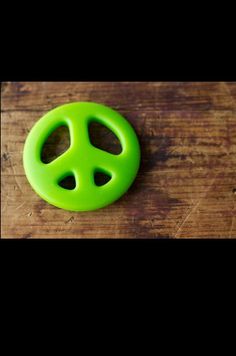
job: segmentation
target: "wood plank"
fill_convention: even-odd
[[[236,83],[104,83],[60,83],[56,82],[34,83],[3,83],[1,90],[1,187],[2,207],[1,214],[2,238],[15,237],[19,238],[42,237],[72,238],[86,237],[96,238],[103,237],[128,238],[201,237],[236,238],[235,204],[236,194]],[[61,210],[49,205],[37,196],[28,183],[23,170],[22,161],[23,146],[27,135],[34,123],[46,112],[56,106],[70,101],[90,101],[101,102],[116,109],[128,119],[134,127],[141,143],[142,159],[140,170],[136,180],[128,193],[115,203],[108,207],[95,212],[73,213]],[[111,145],[110,139],[107,135],[104,139]]]

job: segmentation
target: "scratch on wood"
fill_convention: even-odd
[[[28,239],[32,238],[32,236],[30,232],[25,234],[20,238],[23,239]]]
[[[19,205],[16,209],[17,210],[23,206],[24,204],[25,206],[25,202],[23,202],[23,203]]]
[[[17,179],[17,175],[15,171],[14,167],[10,159],[10,165],[13,172],[13,175],[17,186],[21,193],[23,194],[23,192]]]
[[[236,217],[232,216],[231,224],[229,234],[229,238],[232,238],[232,234],[234,223],[234,218]],[[234,237],[236,237],[235,235]]]
[[[174,235],[175,239],[177,237],[178,233],[180,233],[181,232],[184,225],[190,217],[195,211],[204,198],[208,195],[207,194],[213,185],[217,177],[218,176],[215,176],[207,189],[206,189],[204,194],[202,198],[197,201],[195,205],[190,208],[178,227],[176,233]]]
[[[177,237],[178,233],[181,232],[183,226],[190,217],[192,214],[196,209],[199,205],[202,199],[199,199],[195,205],[190,208],[185,216],[178,227],[176,232],[174,236],[175,237]]]
[[[235,201],[234,203],[233,210],[232,215],[233,213],[230,227],[229,234],[229,238],[236,237],[236,236],[232,236],[232,233],[234,225],[235,213],[234,215],[235,207]]]
[[[227,92],[227,93],[231,99],[231,104],[233,105],[235,101],[227,84],[227,83],[222,82],[221,84],[225,89]]]
[[[72,217],[71,217],[64,223],[68,224],[66,223],[71,223],[74,219],[73,215]]]

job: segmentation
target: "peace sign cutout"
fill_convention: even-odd
[[[117,112],[101,104],[81,102],[63,105],[49,112],[44,116],[34,125],[27,138],[24,146],[23,161],[25,172],[29,182],[34,190],[42,199],[55,206],[66,210],[75,211],[86,211],[98,209],[110,204],[121,197],[129,188],[136,176],[140,162],[140,148],[136,134],[130,124]],[[44,144],[48,137],[59,127],[65,125],[69,128],[71,144],[68,150],[51,162],[46,164],[41,161],[41,152]],[[122,151],[119,155],[115,155],[97,148],[91,144],[89,136],[88,127],[90,123],[95,121],[105,126],[113,132],[119,139],[122,147]],[[61,180],[70,175],[74,175],[76,183],[75,189],[71,190],[65,189],[58,184]],[[94,174],[97,172],[103,172],[111,176],[110,181],[102,186],[97,186],[94,181]]]

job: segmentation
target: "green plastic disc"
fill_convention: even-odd
[[[37,194],[43,199],[49,203],[59,208],[72,211],[86,211],[93,210],[104,207],[112,203],[118,199],[128,190],[135,178],[140,164],[140,148],[137,137],[134,130],[125,118],[112,109],[100,104],[83,102],[67,104],[56,108],[44,115],[32,128],[25,142],[23,157],[23,162],[26,175],[29,182]],[[88,127],[91,122],[97,122],[105,126],[109,129],[117,136],[121,143],[122,151],[119,155],[112,154],[95,147],[91,144],[89,136]],[[41,159],[41,154],[43,146],[48,137],[60,126],[67,126],[70,134],[70,145],[69,149],[50,163],[43,163]],[[58,184],[62,179],[70,175],[74,176],[76,184],[74,189],[69,190],[62,187]],[[96,172],[102,172],[109,175],[111,178],[105,185],[99,186],[95,185],[94,176]]]

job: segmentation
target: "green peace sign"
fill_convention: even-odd
[[[23,157],[23,162],[26,175],[30,184],[37,194],[49,203],[60,208],[73,211],[85,211],[98,209],[112,203],[123,195],[129,188],[136,176],[140,162],[140,148],[136,134],[130,124],[117,112],[101,104],[81,102],[79,103],[72,103],[61,106],[49,112],[36,123],[30,132],[25,143]],[[54,130],[65,124],[69,128],[71,143],[69,149],[53,161],[46,164],[41,161],[41,153],[44,143]],[[92,120],[104,125],[112,131],[119,139],[122,147],[122,151],[119,155],[115,155],[102,150],[92,145],[89,138],[88,126]],[[110,181],[102,186],[97,186],[94,181],[94,174],[98,171],[111,175]],[[75,188],[72,190],[65,189],[59,185],[60,181],[70,175],[74,175],[76,184]]]

